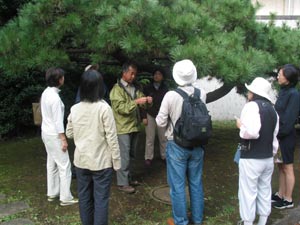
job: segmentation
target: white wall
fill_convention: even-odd
[[[210,112],[211,117],[212,115],[212,120],[233,120],[235,116],[240,117],[240,114],[242,109],[246,102],[246,97],[236,92],[236,88],[233,88],[228,94],[214,102],[207,104],[207,107]],[[206,77],[196,81],[195,87],[196,86],[198,86],[205,90],[207,93],[212,91],[222,86],[222,82],[219,81],[215,78],[210,79]],[[272,99],[275,103],[276,97],[276,93],[274,90],[271,94]]]

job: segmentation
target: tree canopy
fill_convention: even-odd
[[[43,71],[50,66],[57,65],[75,70],[89,63],[99,63],[102,71],[109,75],[115,75],[119,72],[121,63],[133,59],[138,65],[140,72],[150,72],[154,66],[159,65],[170,69],[176,61],[185,58],[189,58],[196,64],[199,78],[205,76],[215,77],[224,83],[223,89],[215,96],[208,99],[212,101],[223,95],[232,87],[249,81],[258,76],[265,76],[271,73],[277,66],[289,63],[299,64],[300,34],[299,29],[292,29],[285,26],[280,29],[271,24],[261,24],[257,22],[255,17],[256,7],[252,5],[250,0],[225,0],[219,1],[201,0],[67,0],[31,0],[19,10],[18,16],[9,21],[0,30],[0,74],[12,78],[20,77],[33,71]]]
[[[29,69],[35,69],[42,70],[50,66],[61,64],[68,65],[84,61],[90,61],[109,66],[118,66],[123,62],[131,58],[137,61],[142,70],[147,70],[149,65],[162,64],[170,66],[177,60],[184,58],[190,58],[195,62],[200,76],[213,76],[227,83],[245,82],[260,74],[272,71],[278,64],[289,63],[299,63],[299,30],[292,30],[288,28],[277,28],[260,24],[255,21],[255,9],[248,0],[226,0],[222,1],[198,0],[101,0],[33,0],[20,10],[19,16],[8,23],[0,32],[1,52],[0,67],[4,73],[10,75],[22,74]]]

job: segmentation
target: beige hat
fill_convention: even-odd
[[[272,98],[270,97],[270,93],[272,89],[271,86],[271,84],[265,79],[261,77],[258,77],[254,79],[250,85],[245,84],[245,87],[251,92],[267,99],[272,102]]]
[[[196,81],[197,77],[197,71],[195,66],[191,60],[187,59],[183,60],[176,62],[173,68],[173,77],[175,81],[179,86],[183,86],[189,84],[191,84]]]

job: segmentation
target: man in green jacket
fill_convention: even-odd
[[[130,156],[134,156],[135,150],[137,143],[137,136],[139,129],[140,118],[139,113],[139,106],[146,108],[150,104],[152,104],[152,97],[149,96],[145,97],[143,93],[138,88],[134,83],[137,73],[137,66],[132,63],[125,63],[122,68],[122,75],[120,80],[115,84],[110,93],[110,98],[113,111],[116,123],[117,130],[121,156],[121,169],[117,171],[117,185],[119,186],[119,190],[128,193],[135,193],[135,188],[130,185]]]

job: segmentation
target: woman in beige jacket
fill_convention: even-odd
[[[80,89],[80,97],[81,101],[73,106],[69,115],[66,133],[67,137],[74,139],[75,146],[74,161],[76,169],[80,214],[81,220],[83,225],[100,225],[108,224],[108,206],[111,182],[112,182],[113,170],[119,170],[121,166],[120,153],[115,122],[111,107],[102,99],[104,94],[104,86],[103,79],[100,73],[95,70],[88,70],[82,74]]]

